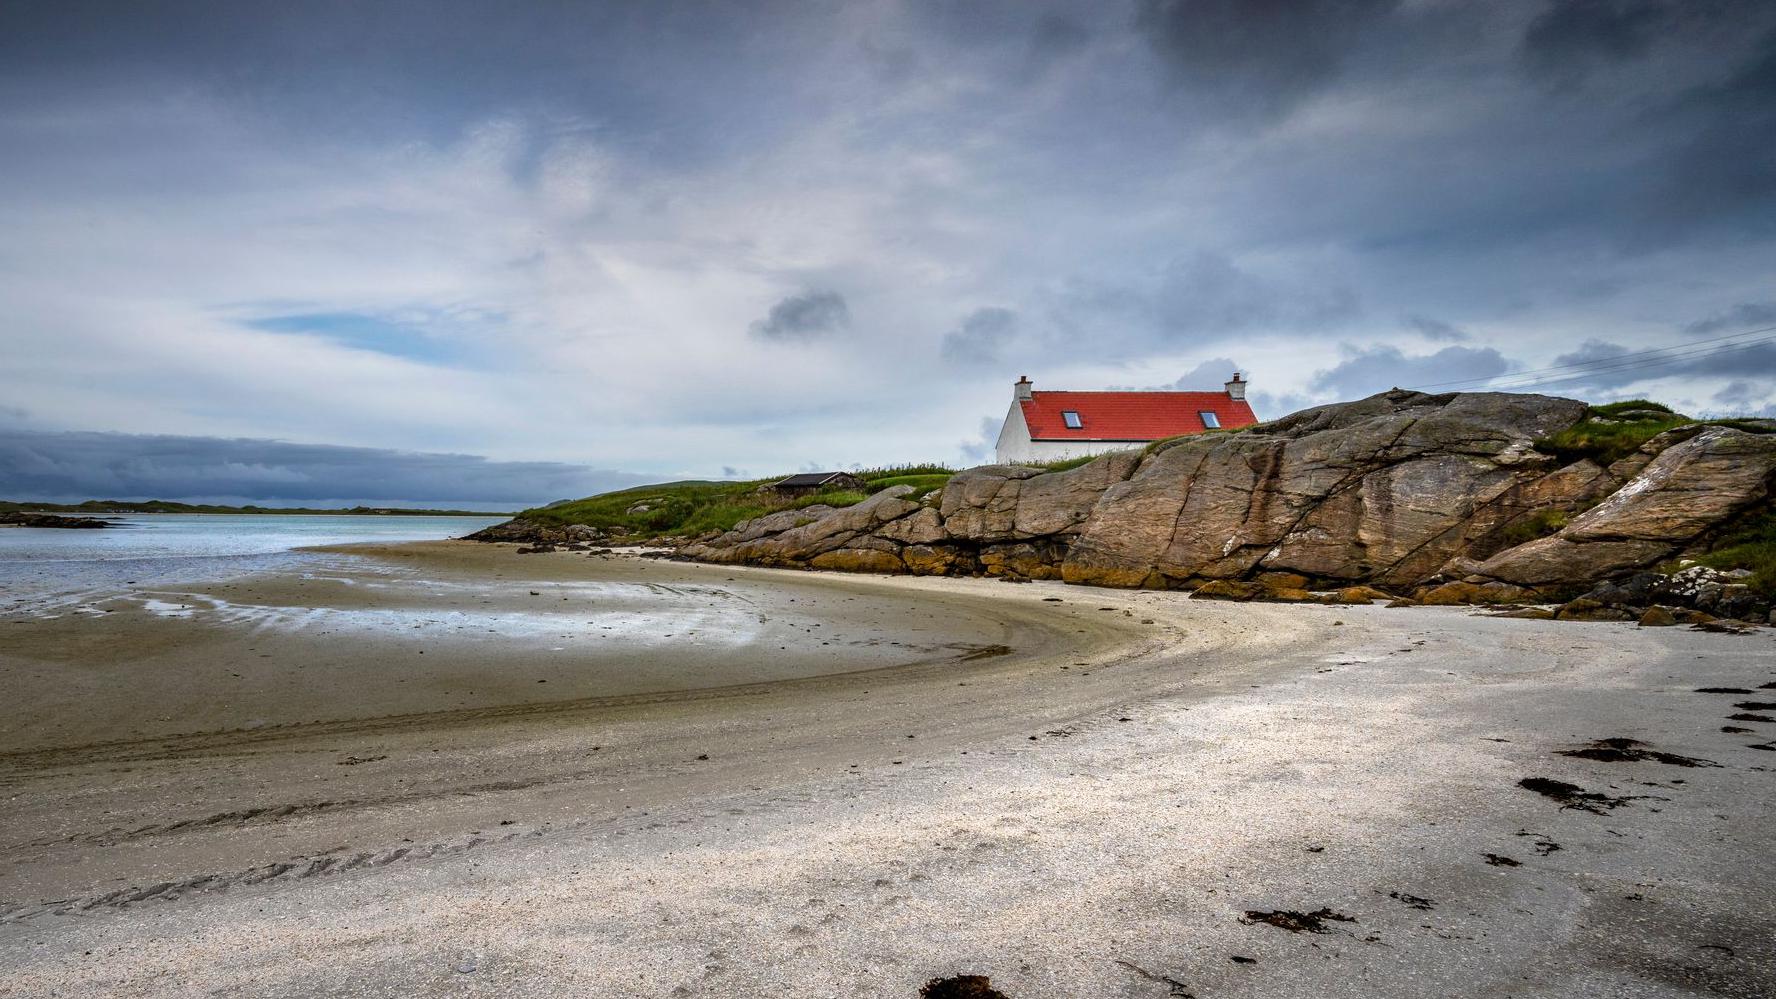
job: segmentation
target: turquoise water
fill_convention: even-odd
[[[432,540],[459,537],[506,519],[499,517],[142,514],[108,518],[117,526],[106,530],[0,528],[0,610],[19,609],[63,597],[157,582],[206,582],[258,571],[316,566],[341,557],[297,550],[305,547],[346,543]]]

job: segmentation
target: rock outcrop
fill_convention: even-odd
[[[112,527],[108,521],[89,517],[70,517],[44,513],[9,512],[0,514],[0,526],[66,529],[100,529]]]
[[[1224,599],[1331,599],[1341,589],[1354,601],[1410,592],[1425,603],[1503,603],[1572,598],[1603,580],[1622,578],[1696,548],[1734,520],[1768,507],[1776,484],[1776,435],[1698,424],[1661,434],[1609,468],[1589,459],[1566,462],[1537,448],[1537,442],[1586,418],[1585,404],[1555,397],[1501,393],[1428,394],[1396,390],[1352,403],[1317,408],[1236,432],[1203,434],[1105,456],[1065,472],[999,464],[967,470],[921,500],[903,485],[841,510],[818,507],[772,514],[683,547],[681,556],[711,562],[917,574],[978,574],[1124,587],[1186,588]]]
[[[1776,437],[1715,426],[1703,428],[1659,452],[1626,483],[1596,506],[1577,517],[1557,533],[1496,554],[1472,569],[1475,575],[1527,587],[1555,589],[1619,576],[1653,566],[1760,502],[1768,504],[1776,477]]]
[[[519,517],[484,529],[466,536],[467,540],[490,542],[514,542],[538,545],[563,545],[576,543],[593,544],[609,540],[606,533],[590,526],[581,524],[565,525],[551,524]]]

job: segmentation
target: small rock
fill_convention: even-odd
[[[1597,600],[1586,597],[1580,597],[1562,605],[1555,615],[1556,619],[1566,621],[1620,621],[1633,620],[1634,616],[1629,612],[1618,607],[1608,606]]]
[[[1264,591],[1258,584],[1249,582],[1228,580],[1211,580],[1198,587],[1192,594],[1192,599],[1212,599],[1242,601],[1249,601],[1258,597]]]
[[[1670,610],[1659,606],[1651,606],[1640,617],[1638,623],[1639,627],[1668,627],[1677,625],[1677,618]]]

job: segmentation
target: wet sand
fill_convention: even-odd
[[[137,595],[55,619],[2,620],[0,732],[0,994],[913,995],[933,975],[984,973],[1008,995],[1776,995],[1772,772],[1776,724],[1727,719],[1776,696],[1776,637],[1494,619],[1459,610],[1237,605],[1045,584],[836,576],[610,559],[444,543],[357,553],[318,579],[250,579],[197,593]],[[1614,736],[1717,765],[1688,767],[1625,754],[1558,755]],[[1252,913],[1321,911],[1321,933],[1289,931]],[[1556,800],[1519,784],[1537,776],[1604,798]]]

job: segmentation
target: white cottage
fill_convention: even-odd
[[[1220,392],[1153,391],[1035,391],[1027,375],[1014,384],[1014,397],[996,444],[996,461],[1001,464],[1039,464],[1140,446],[1157,440],[1216,429],[1229,429],[1252,425],[1259,422],[1245,398],[1247,383],[1237,371]]]

